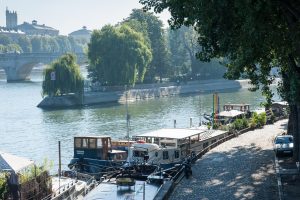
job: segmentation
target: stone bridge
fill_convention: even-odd
[[[9,53],[5,54],[0,54],[0,68],[3,68],[6,74],[7,80],[7,82],[15,82],[29,80],[30,78],[30,74],[31,72],[33,67],[38,64],[48,64],[63,55],[62,53],[21,53],[23,54],[15,53]],[[76,54],[77,58],[77,62],[80,64],[83,64],[87,62],[87,57],[85,54],[81,53],[82,54]]]

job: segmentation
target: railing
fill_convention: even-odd
[[[66,199],[68,196],[70,199],[74,199],[72,198],[73,196],[75,200],[78,196],[84,196],[92,190],[97,184],[97,183],[93,176],[92,176],[85,174],[76,172],[76,175],[72,181],[65,184],[61,186],[57,189],[50,195],[49,195],[41,200],[55,200]],[[82,188],[84,189],[80,191],[76,191],[76,185],[78,181],[82,181],[86,183],[86,187]]]

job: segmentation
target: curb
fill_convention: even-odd
[[[278,186],[279,200],[283,200],[283,194],[282,185],[281,178],[279,170],[279,166],[277,157],[275,155],[275,166],[277,181]]]

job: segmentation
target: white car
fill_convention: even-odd
[[[276,156],[281,155],[287,154],[292,155],[293,155],[293,136],[289,135],[278,135],[280,136],[276,136],[276,138],[274,140],[274,150],[276,154]]]

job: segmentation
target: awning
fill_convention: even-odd
[[[35,163],[33,162],[35,161],[30,160],[26,158],[17,156],[7,153],[0,151],[0,171],[13,171],[17,173],[18,172]]]

